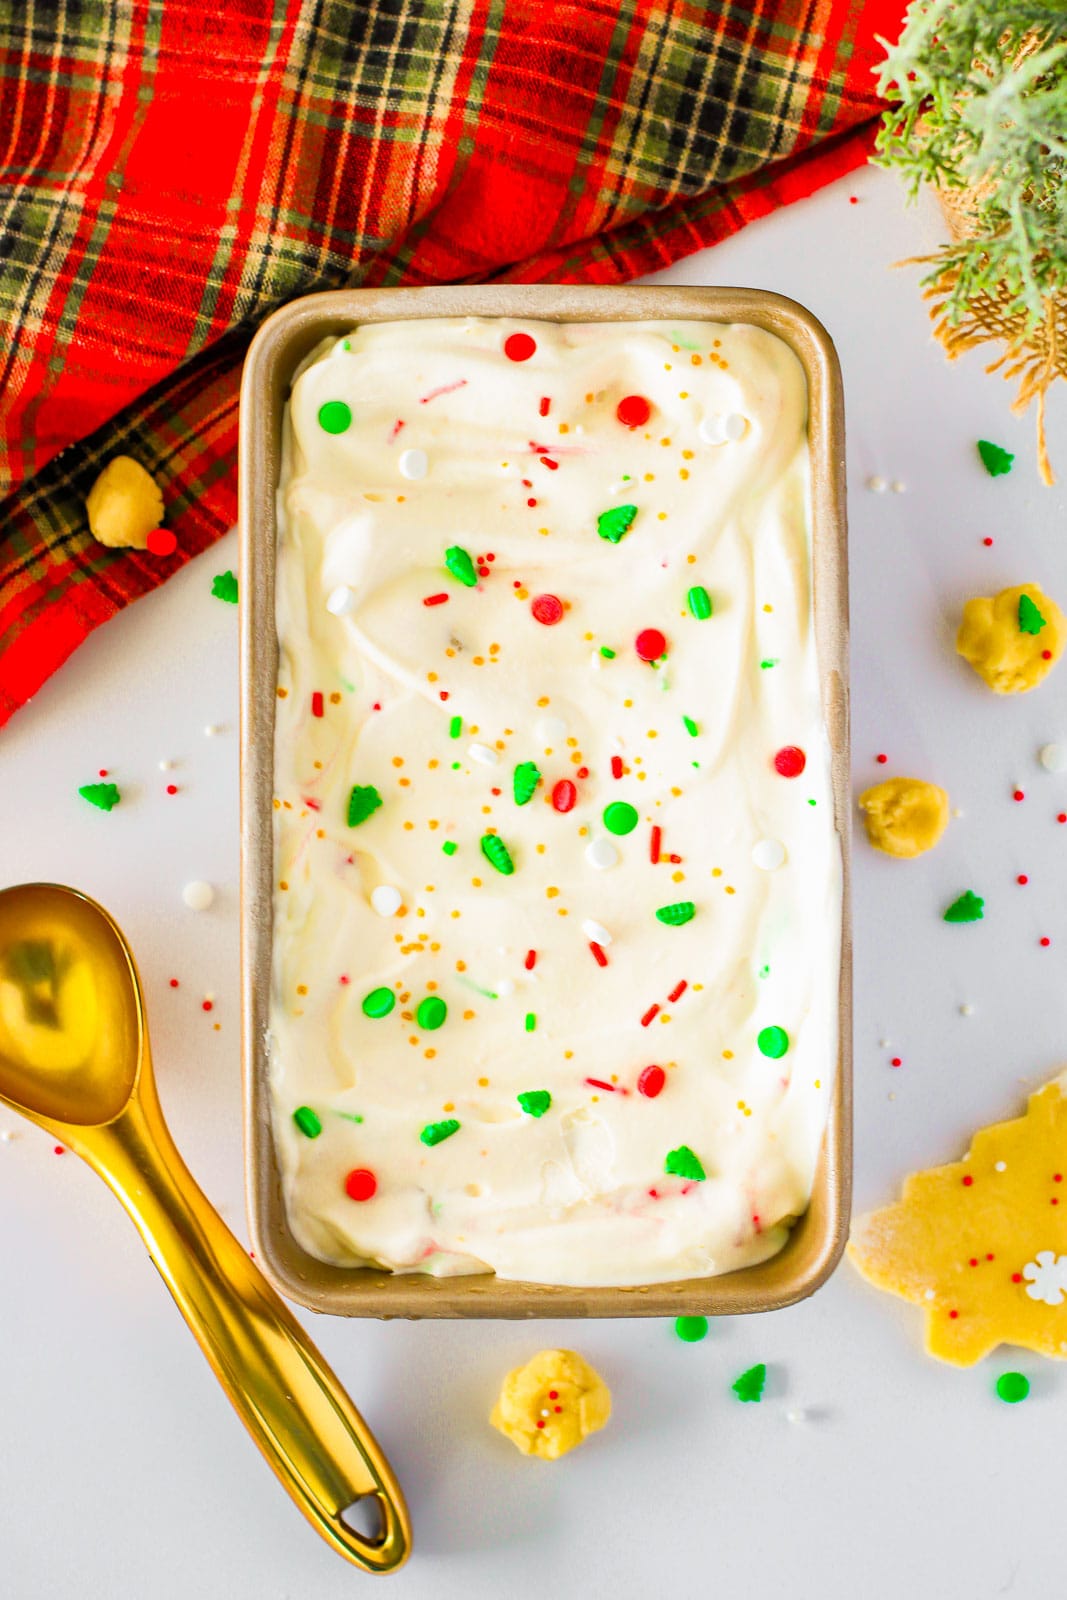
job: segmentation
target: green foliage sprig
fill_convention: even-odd
[[[999,292],[1029,332],[1044,319],[1048,297],[1067,291],[1067,7],[1062,0],[913,0],[900,41],[889,45],[877,87],[889,104],[877,141],[878,164],[899,171],[913,196],[924,181],[944,191],[968,190],[966,201],[974,235],[946,245],[931,258],[935,266],[924,282],[946,288],[942,310],[949,323],[958,323],[977,294]]]

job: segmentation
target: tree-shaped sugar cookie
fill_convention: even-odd
[[[1031,1096],[1025,1116],[979,1130],[964,1160],[911,1175],[905,1180],[900,1201],[856,1220],[849,1246],[850,1260],[871,1283],[917,1304],[926,1311],[926,1347],[931,1355],[960,1366],[973,1364],[1004,1342],[1050,1356],[1067,1358],[1067,1072]]]

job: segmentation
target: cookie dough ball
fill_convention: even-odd
[[[496,1405],[490,1416],[490,1423],[514,1443],[522,1453],[548,1460],[558,1459],[608,1422],[611,1409],[610,1393],[604,1381],[576,1351],[543,1350],[506,1376]]]
[[[912,859],[933,848],[942,836],[949,819],[948,794],[940,787],[919,779],[901,777],[889,779],[865,791],[859,798],[859,807],[863,812],[869,842],[878,850],[901,859]]]
[[[87,505],[90,530],[97,541],[109,547],[147,549],[149,534],[162,523],[163,501],[159,487],[150,474],[133,457],[117,456],[104,468],[89,491]]]
[[[957,650],[985,680],[996,694],[1022,693],[1038,686],[1064,651],[1065,619],[1057,604],[1031,583],[1002,590],[995,598],[977,597],[966,602],[957,638]]]

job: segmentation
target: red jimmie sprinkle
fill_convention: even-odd
[[[567,813],[573,808],[576,802],[577,794],[576,786],[570,780],[560,779],[554,786],[551,792],[551,801],[554,808],[558,813]]]
[[[610,761],[612,777],[615,779],[621,779],[624,773],[623,762],[621,756],[617,755],[613,755]]]
[[[576,772],[576,776],[581,779],[586,779],[589,775],[589,768],[583,765],[577,768]]]
[[[377,1191],[377,1181],[375,1175],[368,1169],[354,1169],[347,1176],[345,1180],[345,1192],[352,1201],[362,1202],[370,1200]]]
[[[651,1065],[644,1068],[638,1079],[637,1086],[638,1092],[648,1098],[656,1098],[661,1092],[665,1086],[666,1076],[663,1068],[657,1065]]]
[[[549,415],[551,403],[550,397],[542,397],[539,402],[539,416],[546,417]]]
[[[606,954],[602,947],[595,941],[589,941],[589,948],[599,966],[605,968],[608,964],[608,959]]]
[[[662,838],[662,828],[658,825],[653,825],[651,830],[650,845],[650,859],[653,864],[657,864],[660,859],[660,853]]]
[[[321,801],[312,797],[303,797],[303,803],[310,809],[317,811],[321,811]]]
[[[615,1085],[593,1078],[589,1077],[584,1080],[585,1084],[593,1088],[609,1092],[620,1092]]]
[[[449,597],[448,593],[441,592],[423,598],[423,606],[432,607],[448,602]]]
[[[556,596],[552,594],[542,594],[535,597],[531,602],[531,611],[535,620],[546,626],[551,626],[560,622],[564,614],[563,602]]]
[[[659,660],[666,652],[667,646],[666,638],[659,629],[650,628],[640,631],[635,640],[635,649],[640,659],[649,663]]]
[[[537,954],[536,950],[532,949],[527,952],[524,963],[526,971],[533,970],[537,959]]]
[[[669,1003],[674,1003],[679,999],[688,987],[687,980],[681,980],[671,992],[668,996]]]
[[[324,714],[324,698],[322,692],[316,691],[312,693],[311,702],[311,712],[313,717],[318,718],[322,718]]]
[[[774,757],[773,763],[776,771],[782,776],[788,778],[794,778],[802,774],[806,765],[806,757],[803,750],[795,746],[787,746],[780,749]]]
[[[623,398],[617,405],[616,414],[619,421],[625,426],[631,428],[642,426],[647,423],[651,415],[651,404],[645,397],[638,395],[631,395]]]
[[[529,359],[535,352],[537,347],[534,339],[526,332],[517,332],[508,336],[503,347],[505,355],[514,362],[523,362]]]
[[[542,465],[551,470],[556,471],[559,467],[559,463],[542,454],[539,458]]]
[[[653,1020],[660,1010],[658,1003],[654,1003],[641,1018],[641,1025],[646,1027],[650,1025]]]

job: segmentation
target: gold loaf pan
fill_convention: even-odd
[[[814,1292],[834,1270],[847,1237],[851,1181],[851,931],[849,889],[848,617],[843,404],[839,366],[832,342],[816,319],[793,301],[759,290],[663,286],[598,287],[505,285],[349,290],[311,295],[284,307],[265,322],[251,345],[243,376],[240,410],[242,967],[242,1029],[247,1197],[255,1257],[279,1291],[309,1309],[344,1316],[497,1318],[720,1315],[779,1309]],[[831,745],[835,818],[844,860],[838,1056],[835,1090],[809,1205],[781,1252],[762,1263],[721,1276],[648,1286],[577,1288],[501,1280],[491,1274],[442,1278],[331,1266],[305,1252],[289,1231],[272,1135],[266,1046],[271,968],[273,861],[272,793],[277,643],[274,612],[276,493],[280,474],[282,418],[294,369],[316,344],[360,323],[466,315],[565,322],[700,319],[713,323],[749,322],[776,334],[796,352],[807,374],[811,457],[815,627],[824,709]]]

